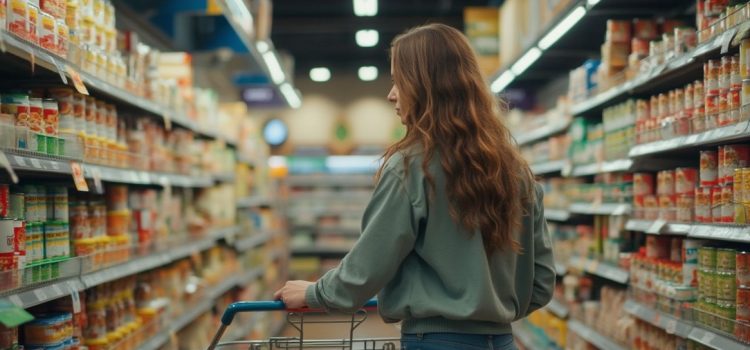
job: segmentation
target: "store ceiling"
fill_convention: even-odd
[[[358,17],[354,15],[352,0],[330,0],[320,1],[298,0],[278,0],[273,2],[273,20],[272,39],[277,49],[288,51],[294,57],[297,76],[306,76],[310,68],[318,66],[329,67],[334,74],[356,74],[358,67],[365,65],[373,65],[379,67],[381,71],[388,71],[389,67],[387,50],[393,38],[398,34],[409,28],[428,23],[438,22],[447,24],[463,30],[463,9],[467,6],[496,6],[502,1],[474,0],[459,1],[455,0],[378,0],[378,15],[371,17]],[[355,33],[361,29],[376,29],[379,33],[379,40],[377,46],[365,48],[358,47],[355,41]]]

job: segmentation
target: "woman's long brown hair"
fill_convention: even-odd
[[[471,232],[481,231],[486,252],[509,249],[518,254],[522,249],[513,236],[520,228],[526,206],[533,197],[533,176],[528,165],[519,152],[508,129],[504,126],[499,117],[499,105],[481,74],[475,53],[462,33],[451,27],[440,24],[430,24],[410,30],[394,39],[391,48],[391,56],[394,82],[399,92],[400,110],[407,128],[406,136],[386,150],[383,164],[396,153],[403,152],[408,163],[409,154],[405,151],[416,146],[424,151],[422,168],[434,192],[434,179],[428,171],[428,165],[437,151],[447,179],[447,193],[451,204],[450,215]]]

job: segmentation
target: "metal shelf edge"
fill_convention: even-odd
[[[609,338],[603,335],[591,328],[578,321],[574,320],[570,320],[568,323],[568,328],[572,331],[576,333],[590,343],[596,346],[601,349],[612,350],[625,350],[620,345]]]

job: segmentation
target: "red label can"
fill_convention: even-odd
[[[5,184],[0,184],[0,218],[8,217],[10,208],[10,204],[9,197],[10,199],[9,185]]]
[[[10,219],[0,219],[0,254],[13,254],[15,250],[14,245],[15,238],[14,229],[14,220]]]

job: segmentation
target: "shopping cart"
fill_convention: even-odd
[[[367,319],[367,311],[377,309],[377,302],[374,298],[368,302],[358,311],[350,315],[339,314],[332,318],[311,317],[313,313],[321,313],[321,310],[303,309],[292,310],[286,308],[282,301],[245,301],[232,303],[225,311],[221,319],[221,325],[207,350],[213,350],[218,347],[231,347],[235,349],[265,350],[269,349],[329,349],[396,350],[399,346],[399,338],[368,338],[354,339],[355,330]],[[237,313],[246,312],[260,312],[263,311],[287,311],[287,323],[299,332],[297,337],[274,337],[264,340],[233,341],[220,343],[221,338]],[[337,339],[305,339],[305,324],[325,324],[330,326],[341,325],[348,325],[348,337]]]

